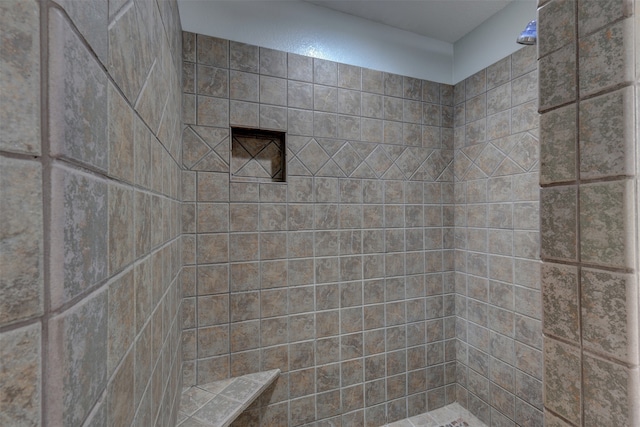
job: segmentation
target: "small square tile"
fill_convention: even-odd
[[[202,64],[215,66],[222,68],[228,68],[229,64],[229,41],[213,37],[197,34],[196,37],[197,62]]]
[[[288,73],[288,78],[294,80],[309,82],[313,82],[313,58],[291,53],[287,53]]]
[[[287,53],[281,51],[265,48],[260,48],[259,52],[260,58],[259,62],[260,66],[260,74],[285,78],[287,77]]]
[[[257,73],[259,69],[259,51],[257,46],[231,41],[229,43],[229,68],[232,69],[254,73]]]

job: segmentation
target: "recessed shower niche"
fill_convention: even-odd
[[[285,133],[276,131],[241,128],[232,128],[231,163],[231,179],[237,181],[282,182],[286,181],[285,154]]]

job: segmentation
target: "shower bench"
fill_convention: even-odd
[[[206,384],[195,385],[184,389],[182,393],[178,417],[177,426],[227,427],[267,389],[280,375],[280,369],[275,369],[222,380]]]

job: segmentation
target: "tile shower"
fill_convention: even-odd
[[[268,396],[246,412],[244,422],[261,421],[263,425],[300,425],[320,420],[332,423],[377,425],[415,415],[455,400],[455,317],[453,225],[453,87],[420,80],[184,32],[184,120],[183,171],[184,311],[183,352],[185,385],[278,368],[283,372]],[[253,165],[238,162],[239,149],[230,150],[229,126],[286,131],[286,183],[272,181],[258,159],[252,158]],[[255,170],[254,181],[238,171]]]
[[[381,425],[457,401],[489,425],[542,426],[554,426],[633,425],[638,423],[638,180],[639,18],[637,1],[539,0],[539,48],[525,48],[452,86],[181,32],[175,1],[85,1],[21,1],[0,3],[1,27],[21,36],[2,46],[2,89],[13,102],[0,108],[2,282],[0,288],[0,359],[7,369],[0,372],[0,425],[174,425],[181,386],[278,367],[283,375],[241,418],[238,425]],[[285,184],[267,180],[265,165],[278,157],[265,153],[240,166],[238,152],[231,151],[229,126],[287,131]]]

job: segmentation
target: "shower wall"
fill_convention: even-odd
[[[59,1],[11,0],[0,2],[1,51],[0,162],[1,191],[0,257],[0,425],[119,425],[174,425],[181,382],[180,334],[181,330],[179,274],[181,267],[180,165],[181,145],[181,34],[176,1]]]
[[[442,406],[455,400],[455,320],[453,230],[453,87],[184,32],[184,122],[188,125],[183,135],[184,324],[183,328],[184,384],[201,383],[276,367],[283,371],[276,385],[253,407],[243,415],[240,425],[300,425],[320,420],[335,424],[376,426]],[[231,174],[277,160],[277,156],[259,154],[241,170],[235,163],[241,151],[230,151],[229,125],[287,131],[286,183],[236,180]]]
[[[639,348],[638,331],[638,201],[638,128],[640,62],[640,14],[638,1],[539,1],[539,49],[541,133],[541,233],[544,351],[545,424],[549,426],[607,426],[640,424],[638,357]]]
[[[536,47],[526,47],[457,84],[454,90],[455,120],[455,260],[457,363],[457,401],[490,426],[542,426],[542,360],[541,305],[539,271],[539,192],[538,179],[539,163]]]

